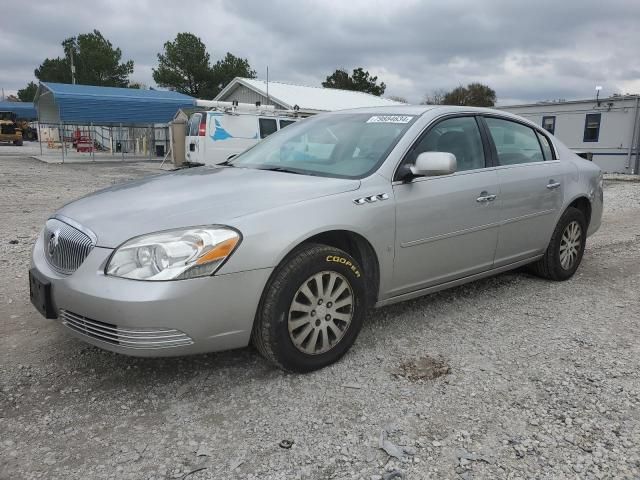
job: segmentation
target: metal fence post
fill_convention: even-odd
[[[123,140],[122,127],[122,123],[120,123],[119,126],[119,139],[121,151],[121,156],[123,163],[125,159],[124,156],[124,149]]]
[[[92,161],[95,161],[95,157],[94,152],[95,145],[93,131],[93,124],[91,121],[90,126],[89,133],[89,137],[91,144],[90,154],[91,154]]]
[[[59,126],[59,135],[61,142],[61,146],[62,164],[64,164],[65,160],[65,151],[64,130],[64,125],[62,121]]]

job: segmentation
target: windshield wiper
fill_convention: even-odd
[[[266,168],[259,168],[259,170],[273,171],[280,172],[296,174],[302,175],[303,173],[299,171],[286,168],[287,167],[268,167]]]

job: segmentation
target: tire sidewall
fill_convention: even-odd
[[[565,212],[557,226],[557,230],[552,247],[553,249],[553,267],[558,278],[562,280],[570,278],[574,275],[580,264],[585,251],[587,232],[587,227],[585,218],[583,213],[579,210],[572,208]],[[576,260],[571,268],[566,271],[562,266],[560,260],[560,249],[563,233],[567,226],[575,220],[580,225],[581,231],[581,247]]]
[[[365,285],[364,272],[356,260],[345,252],[331,247],[315,247],[312,252],[307,252],[299,262],[295,262],[293,268],[285,269],[286,276],[279,290],[267,294],[277,296],[271,307],[265,310],[262,314],[271,316],[269,324],[270,328],[269,335],[274,353],[278,359],[278,362],[288,369],[303,372],[315,370],[335,362],[345,354],[355,341],[361,328],[365,313]],[[324,271],[334,271],[344,277],[348,282],[354,297],[353,314],[351,322],[340,342],[328,351],[321,354],[313,355],[306,354],[298,350],[292,342],[288,329],[288,319],[290,306],[294,296],[302,284],[315,274]]]

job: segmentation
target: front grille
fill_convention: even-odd
[[[59,315],[64,325],[73,330],[83,335],[111,344],[129,348],[142,349],[155,349],[190,345],[194,342],[188,335],[176,329],[154,328],[137,329],[133,328],[124,328],[111,324],[91,319],[62,309]]]
[[[58,272],[64,274],[70,274],[77,270],[95,246],[95,240],[83,231],[53,217],[46,222],[44,232],[44,250],[45,256],[49,264]]]

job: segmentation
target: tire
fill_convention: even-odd
[[[301,373],[313,371],[334,363],[346,353],[355,341],[362,326],[366,309],[365,280],[363,270],[355,259],[340,249],[318,244],[307,244],[291,253],[275,271],[265,289],[257,314],[252,333],[252,342],[261,354],[272,363],[283,370]],[[321,279],[322,293],[315,279]]]
[[[550,280],[559,281],[563,281],[572,277],[579,266],[583,256],[586,243],[587,222],[585,216],[582,211],[573,207],[569,207],[563,214],[555,228],[549,244],[543,257],[532,265],[533,272],[539,276]],[[567,262],[567,256],[561,257],[561,249],[566,249],[567,239],[572,239],[571,244],[575,245],[575,250]],[[577,225],[579,233],[579,240],[574,237],[568,229],[574,230]],[[569,252],[574,251],[570,247]]]
[[[22,146],[23,144],[23,140],[16,140],[12,143],[14,143],[14,145],[18,146]]]

